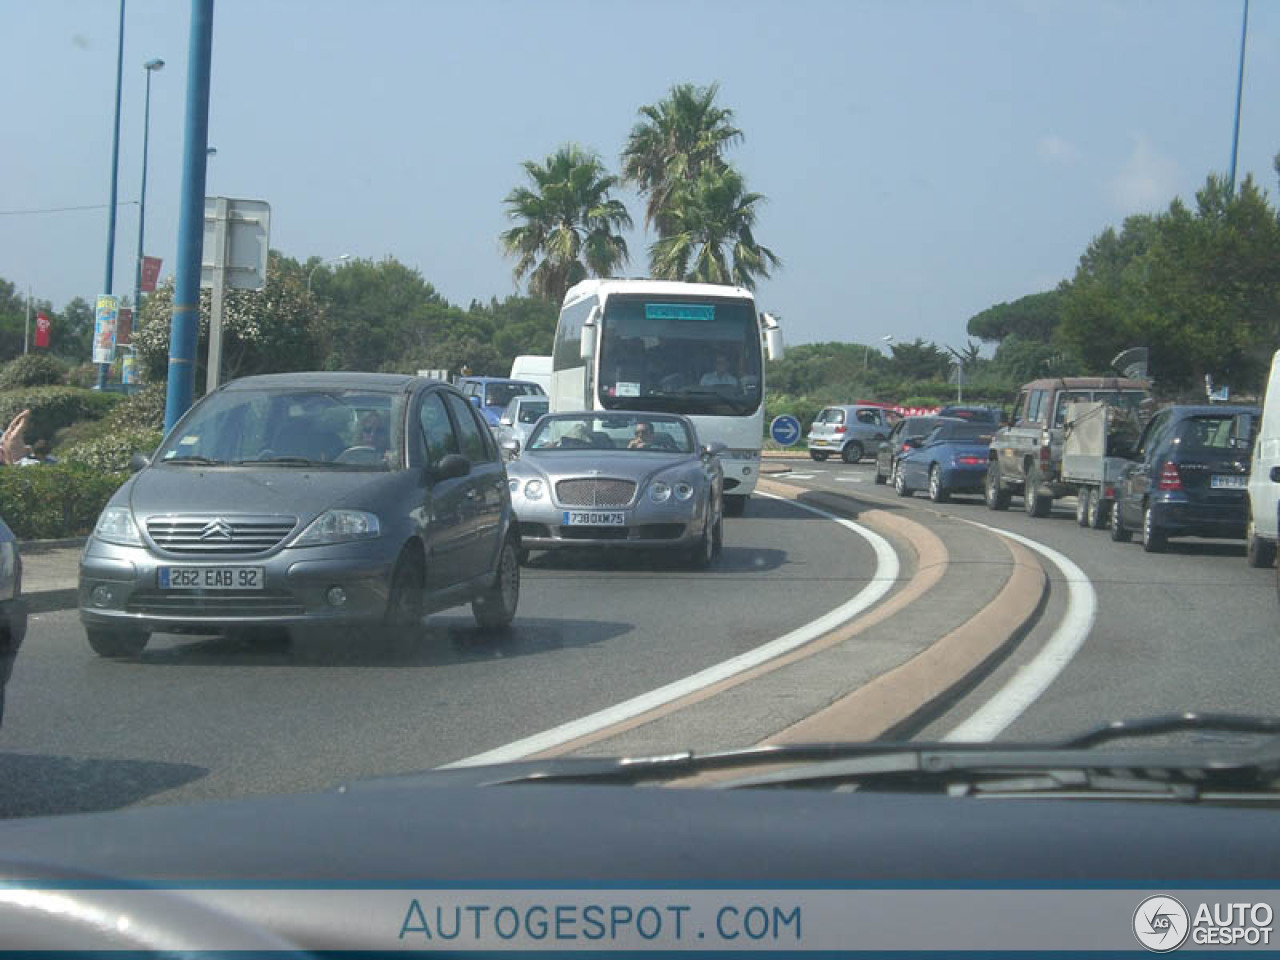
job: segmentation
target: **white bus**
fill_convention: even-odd
[[[764,356],[780,359],[783,348],[781,331],[774,317],[757,314],[752,292],[739,287],[652,280],[589,279],[568,290],[559,317],[554,348],[550,411],[600,410],[671,412],[687,415],[695,422],[701,442],[725,444],[721,459],[724,472],[726,514],[740,515],[757,481],[764,428]]]

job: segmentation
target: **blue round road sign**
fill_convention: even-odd
[[[789,446],[795,443],[801,435],[801,425],[796,417],[789,415],[780,415],[773,420],[770,425],[770,436],[776,442],[784,446]]]

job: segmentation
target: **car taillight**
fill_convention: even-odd
[[[958,456],[956,459],[957,464],[961,465],[972,466],[982,465],[986,462],[985,458],[978,456],[970,456]]]
[[[911,445],[907,442],[903,442],[901,446],[901,452],[905,452],[911,449]]]
[[[1184,488],[1177,465],[1171,461],[1165,461],[1162,466],[1157,486],[1158,490],[1176,491]]]
[[[1051,461],[1051,447],[1048,445],[1042,445],[1039,449],[1039,459],[1042,466],[1047,466]]]
[[[834,433],[841,434],[846,432],[846,427],[842,425],[834,427]]]

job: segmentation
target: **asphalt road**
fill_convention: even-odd
[[[948,505],[933,505],[923,492],[903,501],[889,487],[873,484],[874,464],[816,463],[796,460],[790,483],[813,489],[833,490],[905,508],[917,519],[936,512],[989,525],[1029,537],[1064,554],[1086,573],[1097,599],[1096,619],[1084,645],[1043,694],[998,736],[1002,739],[1050,740],[1114,719],[1188,711],[1215,711],[1280,716],[1280,607],[1276,599],[1276,572],[1248,568],[1241,541],[1173,540],[1167,554],[1145,554],[1137,543],[1113,544],[1106,532],[1079,528],[1074,520],[1074,500],[1056,501],[1051,518],[1033,519],[1024,514],[1017,498],[1008,512],[990,512],[980,497],[960,497]],[[942,737],[993,697],[1039,653],[1066,612],[1066,588],[1058,571],[1046,562],[1051,582],[1050,600],[1036,628],[1001,667],[919,735]]]
[[[105,661],[90,653],[74,611],[41,615],[33,621],[11,681],[0,743],[0,816],[61,813],[149,802],[173,802],[328,788],[345,780],[426,769],[496,747],[656,688],[776,638],[850,599],[874,571],[874,555],[864,539],[784,502],[756,498],[746,518],[726,520],[724,553],[711,572],[678,570],[660,556],[536,555],[525,573],[516,627],[500,638],[477,631],[466,608],[432,617],[419,643],[391,650],[368,637],[302,641],[291,650],[263,651],[222,638],[156,636],[140,659]]]

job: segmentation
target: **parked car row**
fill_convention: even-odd
[[[546,415],[547,400],[538,387],[507,397],[497,425],[505,437],[503,452],[482,414],[495,384],[476,378],[458,387],[413,376],[359,373],[297,373],[250,377],[226,384],[190,408],[150,458],[135,457],[135,472],[108,501],[80,558],[78,603],[90,647],[104,657],[136,656],[154,633],[233,634],[252,642],[281,639],[299,629],[377,627],[387,635],[413,635],[426,614],[468,603],[481,628],[504,628],[516,615],[521,587],[520,564],[529,551],[567,547],[658,547],[680,552],[693,566],[709,566],[722,545],[723,482],[718,445],[700,445],[693,424],[684,416],[646,413]],[[20,562],[0,535],[0,593]]]

